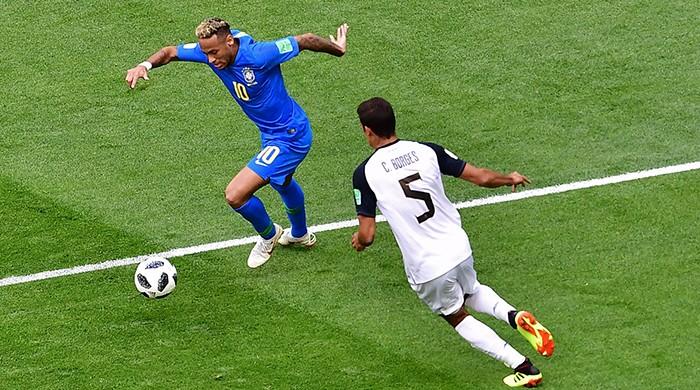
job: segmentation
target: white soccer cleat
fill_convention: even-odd
[[[303,236],[299,238],[293,237],[291,233],[291,229],[285,229],[283,233],[279,238],[278,243],[283,246],[288,246],[294,244],[302,245],[307,248],[314,246],[317,240],[315,234],[309,231]]]
[[[267,240],[261,238],[255,245],[251,251],[247,263],[250,268],[256,268],[262,265],[268,261],[283,232],[284,231],[280,225],[274,223],[275,231],[275,235],[271,238]]]

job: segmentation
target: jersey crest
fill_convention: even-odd
[[[249,67],[244,67],[242,70],[242,74],[245,81],[249,86],[252,85],[256,84],[255,80],[256,78],[254,71]]]

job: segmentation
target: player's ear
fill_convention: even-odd
[[[228,47],[233,47],[235,43],[235,41],[232,35],[230,34],[229,33],[226,37],[226,41],[225,42]]]

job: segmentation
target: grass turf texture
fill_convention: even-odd
[[[3,288],[0,303],[5,340],[0,348],[7,388],[98,387],[138,388],[149,385],[201,388],[219,387],[262,388],[495,388],[507,369],[473,350],[442,321],[426,310],[407,286],[396,248],[386,224],[381,224],[377,244],[363,254],[353,254],[347,244],[350,229],[324,233],[318,247],[311,251],[282,249],[265,269],[250,271],[234,262],[246,256],[247,248],[242,247],[174,260],[183,281],[173,296],[161,301],[146,301],[132,289],[132,267]],[[551,360],[538,359],[523,338],[503,323],[479,316],[543,369],[547,388],[656,388],[690,388],[694,382],[690,374],[698,362],[693,353],[697,316],[689,309],[700,297],[693,281],[700,271],[697,244],[698,219],[684,211],[695,204],[685,191],[697,188],[697,172],[462,211],[473,241],[480,278],[517,306],[533,310],[556,335],[559,349]],[[519,225],[506,236],[510,245],[502,245],[504,225]]]
[[[202,64],[174,64],[151,72],[151,80],[128,92],[123,80],[125,71],[165,44],[190,41],[199,19],[218,14],[261,40],[303,32],[331,33],[342,21],[350,23],[349,54],[341,59],[307,52],[283,66],[289,90],[310,115],[315,131],[315,147],[297,174],[307,193],[310,224],[353,218],[349,178],[354,167],[370,153],[360,134],[354,111],[361,99],[382,94],[395,104],[401,137],[442,142],[467,160],[505,171],[517,169],[542,186],[697,160],[700,155],[699,36],[693,20],[700,8],[687,2],[469,2],[355,4],[346,2],[247,2],[244,9],[217,2],[171,2],[166,5],[138,2],[4,2],[0,70],[15,87],[6,89],[0,103],[0,278],[248,235],[251,228],[224,206],[223,189],[230,178],[258,149],[257,133],[213,74]],[[376,248],[358,257],[348,251],[349,230],[324,233],[318,248],[310,253],[286,251],[258,273],[244,268],[248,247],[176,259],[182,284],[172,297],[154,304],[134,295],[129,268],[0,289],[2,330],[0,387],[126,387],[166,380],[184,387],[415,387],[497,386],[504,367],[474,352],[421,307],[406,285],[393,243],[385,227]],[[693,387],[685,378],[699,363],[689,349],[699,337],[691,303],[699,300],[690,287],[698,274],[697,172],[462,212],[473,239],[482,279],[517,305],[530,303],[562,343],[555,359],[542,363],[548,388],[658,386]],[[496,193],[448,180],[448,192],[455,201]],[[282,204],[272,190],[261,191],[273,219],[284,220]],[[490,323],[524,352],[528,346],[501,325]],[[543,268],[525,267],[537,259]]]

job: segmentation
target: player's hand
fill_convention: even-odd
[[[353,233],[351,243],[354,249],[359,252],[363,251],[366,247],[361,243],[360,242],[358,236],[358,232],[354,232],[356,233]]]
[[[145,80],[149,80],[148,75],[148,71],[145,67],[141,65],[137,65],[137,66],[128,70],[127,74],[125,79],[130,88],[133,89],[136,85],[138,80],[142,78]]]
[[[526,176],[522,175],[517,172],[513,172],[508,175],[510,178],[512,182],[512,192],[516,192],[516,188],[519,184],[520,185],[524,186],[526,184],[530,184],[529,180]]]
[[[330,35],[330,39],[332,43],[339,47],[343,54],[346,52],[347,42],[346,43],[347,37],[348,25],[345,23],[338,27],[337,32],[337,36]]]

